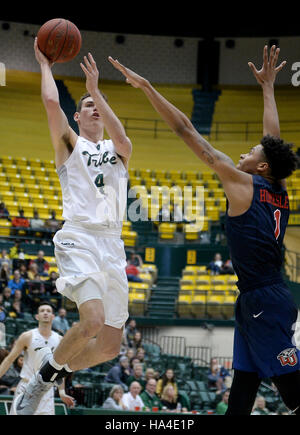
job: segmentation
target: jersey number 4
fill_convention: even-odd
[[[103,173],[99,173],[95,179],[95,185],[99,188],[104,187],[104,178]]]
[[[280,234],[280,227],[281,211],[278,209],[276,209],[274,213],[274,218],[276,225],[274,233],[276,240],[277,240]]]

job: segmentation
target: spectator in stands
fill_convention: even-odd
[[[49,275],[49,279],[44,281],[45,288],[46,292],[50,295],[59,295],[59,294],[56,287],[56,282],[58,278],[58,273],[54,271],[51,271]]]
[[[151,379],[155,379],[156,381],[155,374],[155,370],[152,368],[150,367],[146,369],[145,374],[145,379],[146,383]]]
[[[217,404],[216,409],[216,414],[219,415],[225,415],[226,411],[228,407],[228,401],[230,390],[231,389],[227,389],[223,394],[222,396],[222,400]]]
[[[127,263],[126,269],[126,273],[128,281],[133,282],[143,282],[143,280],[137,275],[139,275],[139,271],[137,267],[133,265]]]
[[[31,309],[32,313],[35,313],[37,309],[45,295],[45,288],[43,282],[38,274],[34,281],[29,281],[28,284],[28,293],[26,294],[26,298],[25,302]]]
[[[135,350],[132,348],[127,348],[125,355],[126,357],[127,355],[128,360],[131,361],[131,359],[135,357]]]
[[[32,262],[29,266],[28,269],[27,274],[29,281],[35,281],[39,276],[38,269],[38,265],[36,263]]]
[[[136,353],[141,346],[142,348],[142,336],[141,332],[137,330],[135,333],[133,338],[129,346],[135,350]]]
[[[45,221],[39,218],[39,214],[37,210],[36,211],[35,209],[33,218],[31,218],[30,222],[30,226],[32,230],[35,230],[34,234],[37,236],[42,237],[42,233],[39,231],[43,231],[45,226]]]
[[[161,396],[161,402],[163,407],[170,411],[185,412],[187,412],[187,408],[183,407],[182,406],[181,402],[178,400],[178,396],[174,388],[171,384],[167,384],[163,389]]]
[[[129,391],[123,395],[122,401],[127,410],[135,411],[134,410],[138,411],[143,409],[145,405],[144,404],[140,396],[141,389],[141,385],[137,381],[136,383],[135,381],[130,384]]]
[[[230,373],[224,367],[219,364],[216,358],[211,358],[210,367],[208,375],[208,384],[209,388],[217,389],[216,390],[216,394],[222,394],[227,388],[226,382],[228,377],[230,378]]]
[[[1,304],[5,310],[7,316],[9,312],[12,311],[13,305],[13,298],[11,289],[9,287],[5,287],[7,288],[4,288],[2,296],[3,298]]]
[[[22,297],[23,297],[22,293],[20,290],[16,289],[15,292],[13,299],[12,306],[12,310],[9,314],[10,317],[19,318],[24,318],[24,315],[25,305],[22,301]]]
[[[223,274],[233,274],[235,273],[233,267],[231,259],[230,258],[222,265],[220,273]]]
[[[134,365],[136,364],[140,364],[140,360],[135,356],[132,358],[131,358],[129,366],[130,374],[131,375],[133,375],[134,371]]]
[[[143,365],[139,363],[135,363],[133,367],[133,374],[128,377],[126,381],[126,383],[129,387],[130,386],[132,382],[138,382],[141,386],[141,390],[144,390],[146,384],[145,380],[143,376]]]
[[[211,271],[212,276],[213,275],[217,275],[220,274],[223,263],[221,254],[220,253],[216,253],[214,257],[213,261],[210,262],[206,269]]]
[[[122,400],[124,392],[123,388],[119,385],[114,385],[116,386],[113,386],[109,394],[109,396],[104,402],[102,406],[102,410],[103,409],[126,410],[127,409]]]
[[[131,252],[127,261],[127,264],[132,265],[138,268],[139,272],[141,270],[143,265],[143,261],[140,255],[133,252]]]
[[[24,216],[24,210],[20,209],[22,210],[19,210],[19,216],[13,218],[11,223],[12,225],[12,227],[19,229],[26,229],[30,227],[30,223],[28,219]],[[14,230],[12,234],[17,234],[18,231],[16,231]]]
[[[2,289],[7,286],[10,279],[10,275],[9,264],[8,262],[2,262],[1,268],[0,271],[1,289]]]
[[[156,387],[157,383],[155,379],[154,378],[150,378],[147,382],[145,388],[145,390],[140,395],[142,400],[144,404],[150,411],[154,408],[155,408],[159,411],[161,410],[163,405],[162,404],[160,398],[157,396],[156,391]]]
[[[173,369],[168,368],[162,376],[158,381],[157,383],[156,392],[159,397],[161,397],[164,387],[168,385],[172,385],[174,389],[176,398],[177,400],[178,392],[178,388],[175,375]]]
[[[25,256],[24,251],[20,246],[20,241],[17,241],[16,239],[14,246],[11,247],[9,255],[10,257],[13,261],[13,267],[14,271],[17,267],[18,269],[18,261],[14,261],[17,260],[24,260]],[[16,264],[16,265],[14,264],[15,262]]]
[[[7,386],[8,390],[7,394],[14,394],[17,386],[21,378],[20,375],[23,366],[23,362],[24,358],[22,354],[18,356],[18,357],[3,376],[0,381],[0,383],[2,383]]]
[[[4,219],[11,220],[9,214],[8,210],[6,209],[5,204],[6,203],[2,202],[0,204],[0,219]]]
[[[0,322],[3,323],[5,322],[6,318],[6,311],[2,304],[3,299],[3,295],[1,294],[0,294]],[[2,338],[1,334],[1,330],[0,333],[0,337]],[[0,341],[1,343],[1,339]]]
[[[52,324],[52,328],[63,335],[65,335],[65,334],[70,327],[67,318],[66,319],[67,314],[66,310],[64,308],[60,308],[58,311],[58,313],[55,317]]]
[[[12,261],[9,256],[6,249],[4,249],[1,251],[0,260],[0,268],[4,262],[9,264],[9,269],[11,272],[12,266]]]
[[[0,378],[0,394],[9,394],[9,391],[7,385],[3,381],[2,383],[2,378]],[[10,351],[4,348],[0,348],[0,365],[5,358],[6,358]]]
[[[21,278],[22,278],[26,281],[30,280],[29,279],[26,265],[24,262],[21,262],[19,266],[19,270]]]
[[[51,212],[51,218],[47,219],[45,223],[45,228],[49,229],[52,233],[55,233],[61,226],[61,220],[60,222],[57,218],[56,220],[56,213],[53,209]]]
[[[117,364],[109,370],[104,380],[106,382],[121,385],[124,390],[127,391],[128,389],[126,382],[130,374],[129,369],[129,361],[127,357],[126,356],[122,356],[119,360],[118,364]]]
[[[128,323],[125,329],[125,331],[127,342],[129,347],[132,347],[132,342],[135,334],[137,330],[136,326],[136,322],[135,319],[131,318]]]
[[[38,274],[41,276],[48,276],[49,264],[45,259],[44,256],[44,251],[40,250],[39,252],[38,250],[38,256],[34,261],[33,259],[33,263],[37,264],[38,268]]]
[[[251,415],[269,415],[270,413],[270,411],[266,408],[266,404],[265,399],[263,396],[258,396],[256,399]]]
[[[25,281],[22,277],[21,279],[20,273],[18,269],[17,268],[14,272],[13,277],[8,283],[8,287],[12,290],[12,295],[14,295],[15,290],[18,289],[22,291],[22,292],[25,291]]]

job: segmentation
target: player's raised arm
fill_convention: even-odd
[[[183,139],[186,143],[195,153],[195,154],[217,173],[225,173],[228,167],[229,174],[234,168],[234,173],[238,173],[230,157],[212,147],[198,132],[194,127],[186,115],[168,101],[151,85],[149,81],[142,77],[109,56],[109,60],[115,68],[119,70],[126,78],[126,82],[136,88],[140,88],[148,98],[155,109],[162,117],[175,133]]]
[[[13,363],[23,351],[26,347],[28,347],[31,337],[31,332],[27,331],[23,333],[19,336],[19,337],[14,344],[12,349],[9,354],[5,357],[0,366],[0,378],[4,376],[4,375]]]
[[[90,52],[87,56],[84,57],[84,63],[79,64],[86,76],[86,86],[87,90],[90,94],[101,117],[106,130],[114,144],[116,151],[122,158],[126,166],[131,155],[132,149],[132,145],[130,140],[127,136],[124,127],[118,118],[103,97],[98,87],[99,73],[96,63]]]
[[[70,127],[66,116],[60,106],[58,90],[51,70],[52,65],[50,62],[39,49],[36,38],[34,43],[34,47],[36,59],[40,65],[42,78],[41,85],[41,89],[42,99],[47,113],[50,132],[56,155],[56,164],[58,168],[70,155],[71,150],[75,145],[77,139],[77,135]]]
[[[270,53],[268,56],[268,48],[266,44],[263,51],[263,64],[261,69],[257,70],[255,66],[252,62],[247,62],[254,75],[259,85],[262,87],[264,104],[263,121],[263,134],[264,136],[268,135],[280,138],[280,125],[274,90],[274,85],[277,74],[286,65],[286,61],[281,62],[280,66],[277,66],[278,57],[281,50],[274,45],[270,48]],[[281,180],[281,183],[286,186],[285,180]]]
[[[280,50],[273,45],[270,50],[270,54],[268,57],[268,48],[266,44],[263,53],[263,63],[262,68],[258,71],[253,63],[249,62],[248,64],[252,71],[258,83],[262,87],[264,102],[263,127],[263,135],[269,135],[277,137],[280,137],[280,126],[274,91],[274,85],[277,74],[286,64],[286,60],[276,67]]]

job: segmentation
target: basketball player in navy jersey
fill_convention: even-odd
[[[300,375],[299,352],[293,342],[293,326],[297,318],[297,309],[281,274],[283,240],[289,216],[289,204],[285,180],[297,167],[297,158],[292,149],[292,144],[285,143],[280,137],[279,121],[274,93],[274,84],[277,73],[283,68],[286,62],[276,66],[280,50],[272,45],[269,55],[267,45],[264,49],[262,69],[258,71],[253,64],[248,63],[262,89],[264,101],[263,128],[263,137],[260,144],[252,147],[249,152],[242,154],[236,167],[229,157],[211,146],[198,132],[187,117],[154,89],[149,82],[110,57],[108,61],[125,76],[128,83],[144,92],[156,110],[175,132],[220,178],[228,201],[226,230],[233,266],[239,278],[238,285],[240,292],[236,305],[236,321],[233,364],[234,374],[229,401],[227,415],[250,415],[262,377],[271,378],[278,389],[287,407],[296,414],[300,414]]]

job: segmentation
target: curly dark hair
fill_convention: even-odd
[[[268,162],[271,170],[271,174],[276,180],[280,180],[288,177],[298,168],[299,160],[295,152],[292,150],[293,144],[284,142],[282,139],[268,135],[267,135],[262,138],[261,143],[263,147],[263,151]]]

